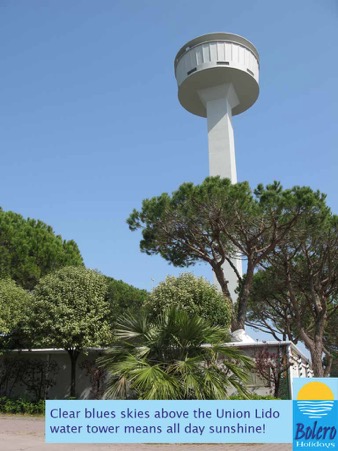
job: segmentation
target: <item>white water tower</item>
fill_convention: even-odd
[[[188,111],[196,115],[207,118],[208,130],[209,164],[209,175],[214,176],[219,176],[230,179],[232,183],[237,183],[233,126],[231,117],[245,111],[253,105],[259,95],[259,55],[252,43],[238,35],[227,33],[212,33],[195,38],[184,45],[177,54],[175,60],[175,74],[178,85],[178,97],[181,104]],[[237,285],[237,278],[230,265],[226,264],[224,268],[226,278],[229,282],[229,289],[231,294],[235,300],[234,291]],[[234,260],[237,270],[242,273],[241,261]]]

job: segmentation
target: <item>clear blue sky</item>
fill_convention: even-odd
[[[99,0],[15,0],[0,0],[0,149],[1,155],[0,204],[4,210],[12,210],[25,216],[43,220],[65,239],[74,239],[78,244],[87,266],[142,288],[149,289],[170,274],[181,273],[161,259],[141,254],[138,245],[141,234],[130,232],[125,221],[134,207],[139,208],[144,198],[175,190],[184,181],[201,182],[208,174],[207,135],[206,121],[188,113],[179,105],[173,67],[174,56],[184,43],[199,35],[215,31],[231,32],[245,36],[257,47],[261,60],[260,97],[252,108],[234,119],[237,166],[239,181],[247,180],[253,185],[280,180],[285,187],[308,185],[327,194],[329,206],[338,214],[337,176],[338,172],[338,4],[336,0],[208,0]],[[209,269],[201,264],[194,272],[211,278]]]

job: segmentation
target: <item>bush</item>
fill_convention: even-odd
[[[31,401],[36,402],[45,398],[45,395],[51,387],[55,385],[58,371],[58,364],[53,360],[46,361],[38,359],[24,358],[21,353],[8,353],[2,356],[0,363],[0,398],[4,397],[8,399],[14,399],[14,392],[19,388],[25,399]]]
[[[201,317],[208,321],[211,325],[216,326],[228,327],[230,323],[231,313],[229,308],[222,294],[217,288],[202,277],[196,277],[190,273],[182,273],[179,277],[169,276],[156,287],[152,291],[145,305],[151,319],[155,320],[160,317],[165,310],[173,306],[177,307],[185,311],[189,315],[196,315]]]
[[[21,398],[17,399],[12,399],[5,397],[0,397],[0,412],[10,414],[27,414],[29,415],[44,414],[45,410],[45,401],[41,400],[36,402],[32,402]]]

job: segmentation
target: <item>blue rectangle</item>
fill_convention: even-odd
[[[292,426],[291,421],[292,401],[169,401],[131,401],[107,400],[105,401],[46,401],[46,422],[45,426],[46,442],[51,443],[290,443],[292,439]]]
[[[320,448],[325,449],[338,448],[338,439],[337,435],[338,425],[338,403],[337,399],[338,389],[338,378],[314,378],[312,379],[297,379],[293,381],[294,389],[293,414],[293,449],[308,448]]]

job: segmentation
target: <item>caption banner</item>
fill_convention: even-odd
[[[46,417],[45,430],[46,442],[51,443],[292,443],[292,401],[46,401]]]

